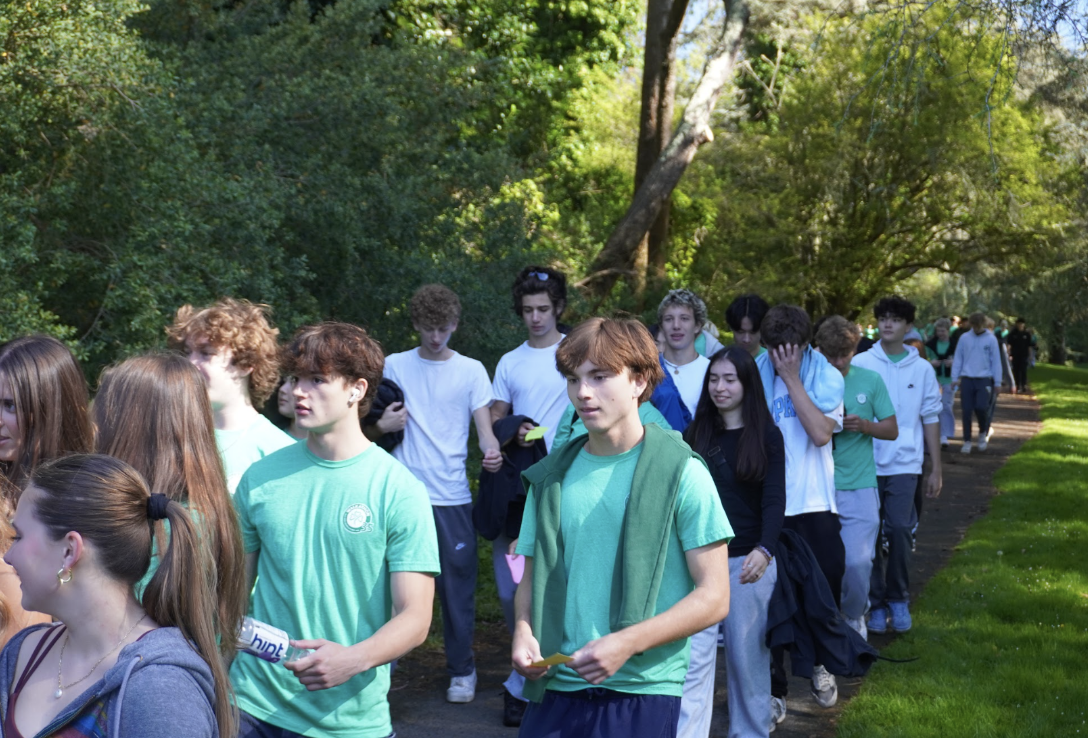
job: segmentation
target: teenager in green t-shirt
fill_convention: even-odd
[[[556,364],[567,379],[568,394],[588,431],[587,437],[570,442],[525,473],[529,491],[517,552],[526,556],[524,574],[515,598],[516,620],[512,653],[513,664],[527,679],[525,694],[533,700],[525,714],[519,738],[560,735],[572,725],[595,725],[599,735],[675,737],[688,658],[688,638],[726,616],[729,598],[727,542],[732,535],[712,479],[704,464],[675,433],[641,425],[637,411],[663,375],[649,331],[637,321],[594,318],[578,326],[559,346]],[[554,671],[537,663],[558,651],[572,658]]]
[[[279,380],[279,348],[277,342],[278,331],[268,323],[269,306],[253,304],[246,300],[225,298],[211,306],[196,310],[191,304],[180,307],[167,333],[171,348],[182,351],[204,379],[212,409],[217,446],[225,469],[228,490],[233,494],[240,478],[250,464],[296,441],[258,412],[272,394]]]
[[[285,369],[292,381],[297,423],[308,431],[308,438],[254,463],[240,481],[234,500],[242,530],[249,581],[253,586],[251,616],[290,633],[295,647],[314,650],[311,654],[282,666],[243,655],[234,660],[231,672],[241,716],[240,738],[256,738],[275,728],[285,738],[303,734],[355,738],[385,738],[393,733],[388,707],[389,663],[424,641],[431,622],[435,576],[439,570],[436,532],[425,488],[404,467],[363,435],[358,418],[367,411],[380,383],[384,361],[380,346],[359,327],[342,323],[325,323],[301,329],[285,351]]]
[[[835,493],[841,527],[840,533],[846,554],[840,608],[847,622],[863,636],[867,636],[865,616],[869,606],[868,598],[872,566],[879,525],[880,504],[872,439],[895,440],[899,434],[895,411],[882,377],[877,372],[850,365],[862,334],[856,325],[840,316],[832,316],[823,322],[816,336],[818,350],[843,374],[845,385],[843,431],[837,434],[833,452],[835,469]]]

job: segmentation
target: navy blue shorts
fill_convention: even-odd
[[[573,692],[546,691],[541,703],[529,702],[522,723],[518,738],[676,738],[681,698],[663,695],[635,695],[602,688],[590,688]]]

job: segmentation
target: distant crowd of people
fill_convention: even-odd
[[[1025,391],[1036,340],[1021,320],[997,330],[982,312],[917,328],[915,305],[898,295],[878,300],[868,329],[839,315],[813,321],[804,309],[743,294],[724,313],[733,341],[724,346],[701,298],[688,289],[671,290],[659,304],[656,324],[600,316],[566,327],[567,285],[562,271],[533,264],[513,280],[511,307],[525,326],[526,340],[501,358],[492,377],[482,363],[450,348],[462,318],[459,296],[443,285],[423,285],[409,302],[418,347],[390,355],[361,327],[337,321],[305,326],[282,346],[268,307],[228,298],[206,307],[182,306],[166,331],[171,350],[131,357],[103,371],[93,399],[73,352],[57,339],[32,334],[0,345],[0,499],[8,522],[0,580],[0,736],[394,737],[388,702],[391,664],[425,640],[438,594],[451,704],[471,702],[479,686],[473,650],[479,537],[490,541],[496,586],[511,638],[512,669],[504,684],[503,722],[526,736],[709,736],[719,648],[728,672],[729,736],[766,736],[785,719],[788,673],[805,676],[820,706],[837,703],[837,676],[863,675],[876,655],[867,634],[911,629],[909,570],[923,501],[943,489],[941,452],[955,436],[953,397],[961,393],[963,453],[986,450],[999,391]],[[287,632],[277,658],[258,657],[247,634],[256,626]],[[465,468],[473,426],[483,461],[475,496]],[[260,412],[274,395],[275,412]]]

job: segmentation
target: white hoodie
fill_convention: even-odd
[[[890,361],[879,341],[867,351],[854,357],[851,364],[875,371],[883,378],[894,407],[899,431],[897,441],[874,440],[874,453],[878,477],[902,474],[921,474],[925,451],[923,425],[937,422],[942,405],[940,388],[932,364],[920,358],[917,350],[909,346],[903,346],[909,355],[897,363]]]

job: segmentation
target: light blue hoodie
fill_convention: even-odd
[[[844,379],[840,371],[830,364],[823,355],[806,346],[803,353],[800,370],[800,378],[807,393],[819,410],[825,414],[833,412],[843,402],[844,386]],[[773,412],[773,407],[775,371],[769,350],[756,357],[755,361],[761,377],[768,408]]]
[[[211,670],[175,627],[165,627],[150,631],[121,650],[116,663],[98,681],[93,683],[37,735],[42,736],[52,735],[79,718],[103,699],[106,703],[108,738],[134,737],[219,738],[218,727],[214,712],[215,695]],[[0,725],[6,720],[19,651],[27,636],[52,625],[37,625],[22,630],[9,641],[0,654]]]
[[[878,341],[869,350],[854,357],[851,364],[878,372],[883,379],[894,407],[899,432],[896,441],[873,440],[874,452],[878,477],[902,474],[921,474],[925,454],[923,424],[936,423],[942,407],[941,392],[933,366],[926,360],[922,359],[914,347],[904,346],[909,355],[896,363],[891,361]]]

